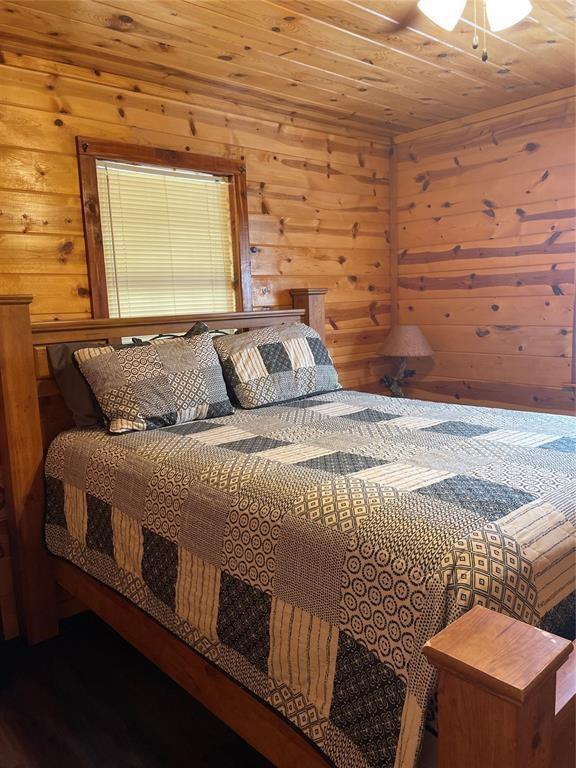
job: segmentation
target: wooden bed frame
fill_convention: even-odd
[[[89,608],[279,768],[326,768],[327,762],[311,743],[275,712],[121,596],[72,565],[49,555],[43,543],[44,498],[43,463],[46,446],[60,432],[73,424],[50,373],[46,355],[46,345],[66,341],[116,340],[122,337],[186,331],[198,319],[214,328],[253,328],[303,320],[325,337],[324,289],[292,290],[293,310],[128,319],[101,319],[31,324],[29,310],[30,296],[0,296],[0,444],[11,546],[14,557],[20,631],[29,643],[37,643],[58,634],[58,620],[78,608]],[[439,768],[574,768],[575,683],[576,667],[572,643],[478,606],[433,638],[424,650],[430,661],[439,668]]]

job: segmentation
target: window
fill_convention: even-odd
[[[156,314],[185,314],[191,311],[235,311],[236,297],[234,282],[233,256],[228,178],[161,166],[132,165],[115,161],[97,160],[98,189],[109,315],[115,317],[149,316]]]
[[[137,146],[87,140],[78,138],[78,150],[93,313],[95,317],[126,317],[238,311],[251,309],[245,181],[243,167],[233,161]]]

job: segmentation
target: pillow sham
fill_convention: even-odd
[[[225,379],[241,406],[250,409],[340,389],[337,373],[329,354],[317,332],[302,323],[269,327],[235,335],[214,339],[214,345],[220,358]]]
[[[108,423],[109,432],[116,434],[133,431],[143,431],[194,420],[228,415],[233,412],[210,334],[201,334],[196,336],[158,339],[144,345],[124,348],[102,346],[77,350],[74,354],[82,372],[90,386]]]
[[[97,401],[88,383],[82,373],[74,356],[75,351],[84,348],[102,346],[102,342],[64,342],[47,346],[47,356],[50,369],[62,396],[65,404],[70,412],[77,427],[86,427],[104,424],[104,417]],[[198,321],[186,332],[185,337],[211,332],[205,323]],[[133,336],[131,343],[115,347],[122,348],[147,345],[151,342]],[[162,338],[177,338],[178,334],[163,334],[155,337],[155,341]]]

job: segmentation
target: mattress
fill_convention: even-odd
[[[415,401],[342,391],[270,407],[148,432],[111,436],[99,428],[64,431],[52,444],[46,459],[47,508],[45,532],[48,549],[122,594],[298,727],[337,767],[413,768],[436,678],[421,652],[425,641],[476,603],[561,634],[573,626],[576,501],[576,418]]]

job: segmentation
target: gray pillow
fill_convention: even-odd
[[[100,346],[95,342],[56,343],[47,347],[47,355],[50,369],[66,405],[71,412],[76,426],[81,427],[95,426],[103,423],[104,419],[98,403],[74,358],[74,352],[83,348]]]

